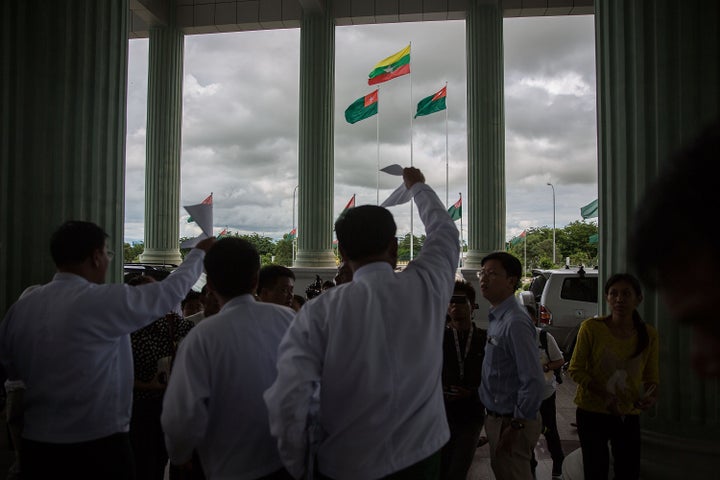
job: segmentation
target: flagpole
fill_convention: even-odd
[[[448,133],[448,115],[447,96],[446,92],[446,106],[445,110],[446,114],[445,117],[445,126],[446,148],[446,204],[449,208],[449,199],[448,195],[449,183],[449,166]],[[445,83],[445,88],[447,91],[447,80]]]
[[[524,266],[523,277],[525,277],[527,272],[527,234],[525,231],[524,242]]]
[[[464,264],[463,259],[463,235],[462,233],[463,229],[462,210],[461,210],[460,221],[460,256],[461,262],[460,260],[461,268]],[[463,193],[459,192],[461,209],[462,209],[462,194]]]
[[[409,76],[410,86],[410,163],[411,167],[414,166],[413,161],[413,114],[412,83],[412,68],[410,68]],[[413,201],[410,201],[410,260],[413,260],[414,256],[413,214]],[[412,42],[409,43],[410,48],[410,52],[412,52],[411,46]]]
[[[379,205],[379,184],[380,158],[379,135],[379,123],[380,113],[379,104],[380,86],[378,86],[378,99],[377,103],[378,107],[378,111],[376,121],[376,133],[377,155],[377,159],[376,182],[376,205]]]
[[[293,194],[293,200],[292,219],[293,217],[292,225],[292,229],[295,230],[295,218],[296,204],[295,200],[297,191],[299,186],[299,184],[294,187]],[[291,243],[291,248],[292,252],[291,253],[292,265],[294,266],[295,259],[296,253],[296,245],[297,231],[295,231],[295,236],[291,239],[292,245]]]

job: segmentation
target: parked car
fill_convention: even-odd
[[[571,357],[580,323],[584,320],[597,315],[598,311],[598,269],[587,269],[581,267],[552,270],[533,270],[533,278],[528,291],[521,292],[519,299],[523,304],[533,306],[538,314],[538,326],[545,329],[552,334],[567,359]]]
[[[177,268],[177,265],[171,264],[159,264],[137,263],[124,263],[124,281],[126,282],[132,277],[140,275],[148,275],[159,281],[167,277],[173,270]]]

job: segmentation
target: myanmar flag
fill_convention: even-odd
[[[345,117],[348,123],[353,124],[359,121],[377,114],[378,112],[378,90],[376,90],[358,99],[349,106],[345,111]]]
[[[452,206],[448,209],[448,213],[449,213],[453,221],[456,221],[462,218],[462,197],[460,197],[460,199]]]
[[[368,85],[379,84],[410,73],[410,44],[407,47],[391,56],[377,63],[368,76]]]
[[[414,117],[415,119],[419,116],[429,115],[436,112],[441,111],[446,109],[446,86],[441,89],[441,90],[434,94],[424,98],[417,104],[417,111]]]

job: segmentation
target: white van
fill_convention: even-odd
[[[536,310],[538,317],[538,326],[545,329],[553,335],[564,354],[566,359],[570,359],[580,323],[584,320],[598,315],[598,298],[599,294],[597,269],[586,269],[582,266],[575,268],[569,268],[553,270],[533,270],[534,277],[530,287],[530,291],[521,292],[520,301],[526,305],[532,305]]]

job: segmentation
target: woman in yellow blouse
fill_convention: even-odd
[[[631,274],[621,273],[610,277],[604,286],[605,299],[612,312],[608,316],[591,318],[582,322],[568,372],[578,385],[575,400],[577,407],[576,419],[583,458],[585,480],[607,479],[609,467],[608,441],[611,445],[615,480],[638,479],[640,472],[640,452],[641,444],[639,414],[654,405],[657,399],[659,379],[658,360],[658,335],[655,328],[644,323],[636,309],[643,297],[639,281]]]

